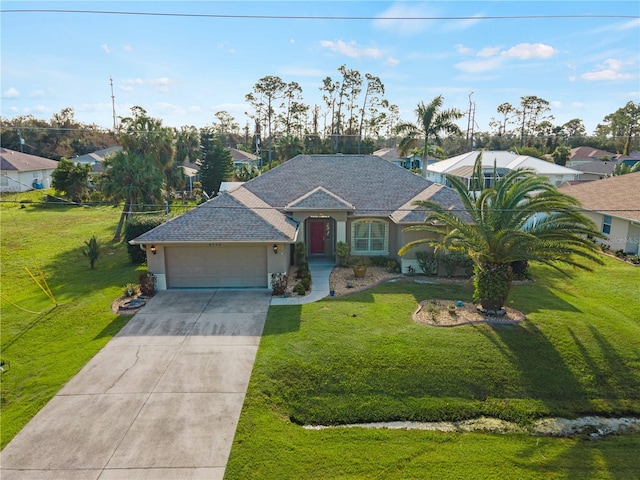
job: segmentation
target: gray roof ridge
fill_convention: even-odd
[[[263,220],[289,238],[294,239],[297,231],[297,224],[293,225],[294,221],[290,219],[276,208],[265,202],[247,189],[242,186],[227,193],[231,197],[249,209]]]

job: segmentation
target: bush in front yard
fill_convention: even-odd
[[[157,216],[135,216],[127,221],[124,234],[125,240],[127,244],[127,252],[132,263],[139,264],[146,262],[146,255],[145,251],[141,249],[139,245],[130,245],[129,241],[149,231],[165,222],[165,218]]]

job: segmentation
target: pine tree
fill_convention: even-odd
[[[202,153],[200,173],[200,180],[204,191],[211,196],[217,195],[220,189],[221,183],[233,175],[233,161],[229,150],[224,147],[219,137],[216,136],[210,128],[205,128],[201,130],[201,143]]]

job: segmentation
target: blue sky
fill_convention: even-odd
[[[341,65],[380,77],[386,88],[385,98],[400,107],[401,119],[413,121],[416,104],[443,94],[446,108],[468,109],[470,93],[476,105],[477,130],[488,130],[490,117],[497,117],[496,107],[505,101],[517,106],[522,96],[534,95],[550,101],[555,125],[581,117],[589,133],[608,115],[630,101],[640,102],[640,2],[583,1],[569,2],[412,2],[317,2],[313,1],[279,2],[148,1],[144,2],[23,2],[1,1],[1,115],[6,118],[29,114],[46,120],[66,106],[74,108],[77,121],[112,127],[110,76],[113,80],[117,116],[127,116],[134,105],[139,105],[169,126],[194,125],[201,128],[215,120],[214,113],[226,109],[242,127],[247,121],[245,96],[262,76],[275,75],[302,85],[304,103],[322,105],[320,87],[325,76],[338,80]],[[169,13],[176,14],[359,17],[367,19],[229,18],[68,13],[17,13],[15,9],[42,9]],[[598,14],[599,18],[554,18],[486,19],[497,16],[561,16]],[[383,18],[402,17],[408,20],[387,20]],[[465,118],[459,125],[466,128]]]

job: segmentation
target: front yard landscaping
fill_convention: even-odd
[[[514,422],[526,429],[537,418],[595,415],[615,417],[640,416],[640,319],[638,315],[640,270],[609,258],[594,273],[576,272],[571,280],[546,267],[532,267],[535,282],[515,286],[508,305],[524,312],[527,320],[517,325],[476,324],[447,329],[428,327],[412,321],[418,303],[432,298],[469,301],[472,293],[470,285],[422,284],[406,281],[387,283],[349,296],[301,306],[271,307],[225,478],[562,478],[639,478],[640,468],[636,459],[640,443],[639,435],[608,436],[592,442],[586,434],[562,439],[525,433],[492,434],[346,428],[307,430],[304,425],[342,425],[350,423],[401,421],[457,421],[484,416]]]

